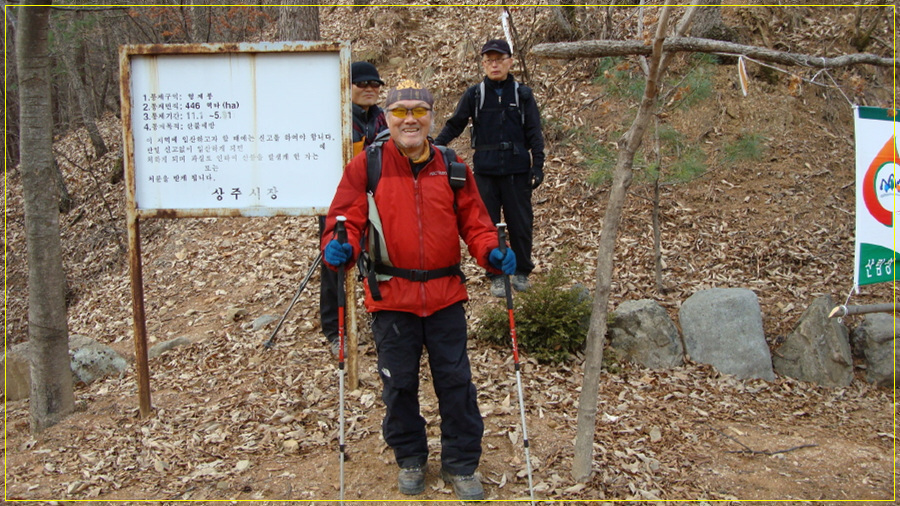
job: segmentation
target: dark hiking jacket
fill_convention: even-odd
[[[544,163],[544,143],[539,110],[531,89],[520,84],[518,106],[516,104],[516,88],[514,76],[510,75],[505,81],[497,82],[485,77],[483,107],[475,114],[481,100],[477,100],[479,85],[470,86],[461,98],[454,113],[447,121],[435,141],[436,145],[446,145],[461,134],[472,118],[474,138],[473,172],[482,175],[502,175],[528,173],[535,169],[542,170]]]

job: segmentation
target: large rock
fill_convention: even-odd
[[[193,344],[194,340],[188,337],[181,336],[176,338],[156,344],[149,349],[148,354],[149,359],[155,358],[173,349]]]
[[[4,396],[9,401],[13,401],[28,398],[30,394],[30,359],[28,353],[29,348],[28,343],[20,343],[7,350],[4,356],[3,365],[6,371],[4,387]]]
[[[900,364],[896,347],[900,347],[900,342],[894,344],[898,339],[898,335],[895,330],[898,323],[892,314],[884,313],[874,313],[866,315],[863,321],[853,332],[855,342],[861,343],[862,352],[867,364],[866,381],[881,387],[895,388],[894,377],[894,371],[900,368]]]
[[[834,306],[831,296],[823,296],[814,300],[801,317],[797,326],[787,337],[784,343],[774,352],[773,365],[778,373],[798,379],[826,386],[841,387],[849,385],[853,377],[853,370],[848,329],[837,319],[828,317]]]
[[[614,321],[609,327],[610,345],[621,353],[624,359],[635,362],[645,367],[653,369],[663,369],[683,365],[683,346],[676,326],[669,317],[665,309],[653,300],[644,299],[636,301],[627,301],[621,304],[614,313]]]
[[[726,289],[715,288],[698,292],[687,299],[679,311],[679,320],[684,340],[685,351],[693,361],[712,365],[721,372],[734,375],[742,379],[761,378],[770,381],[775,379],[769,349],[764,336],[761,310],[755,293],[750,290],[738,288]]]
[[[72,334],[69,338],[69,345],[70,365],[74,381],[89,384],[106,376],[123,372],[130,365],[118,352],[107,346],[82,335]],[[4,394],[9,401],[27,398],[30,394],[30,384],[31,342],[25,342],[14,346],[7,351],[4,358],[6,369],[6,378]]]
[[[88,384],[112,374],[118,374],[126,370],[129,364],[118,352],[108,346],[82,335],[74,334],[69,336],[69,344],[72,370],[75,381]]]
[[[249,326],[251,331],[255,332],[265,327],[271,323],[279,321],[279,317],[274,315],[262,315],[254,320]]]

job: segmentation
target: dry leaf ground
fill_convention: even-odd
[[[141,420],[137,408],[137,385],[133,371],[76,389],[78,412],[37,437],[28,431],[28,401],[4,403],[6,500],[167,501],[185,500],[332,501],[338,499],[338,371],[318,332],[317,277],[291,312],[272,350],[260,349],[273,327],[251,332],[249,322],[262,314],[282,315],[315,256],[315,224],[312,218],[150,220],[142,224],[145,297],[150,345],[184,335],[195,343],[150,360],[154,416]],[[853,499],[867,504],[894,500],[895,408],[892,392],[867,386],[860,373],[847,389],[823,388],[779,376],[775,382],[739,381],[698,363],[662,372],[627,365],[603,376],[596,427],[594,477],[584,485],[570,479],[577,399],[582,373],[580,360],[554,367],[525,359],[523,377],[536,497],[542,500],[735,501],[796,500],[818,505]],[[749,97],[741,98],[732,67],[719,67],[714,75],[715,95],[693,108],[672,111],[665,120],[708,153],[711,171],[691,183],[664,187],[661,202],[665,294],[656,293],[653,273],[649,189],[634,185],[620,236],[612,303],[641,298],[657,299],[675,319],[680,302],[698,290],[713,287],[748,287],[759,295],[767,338],[774,350],[815,296],[829,294],[842,303],[851,285],[854,229],[852,111],[836,90],[754,79]],[[596,251],[606,199],[606,188],[589,185],[575,134],[583,128],[608,144],[630,107],[626,100],[604,95],[594,80],[596,62],[531,61],[528,69],[548,125],[547,181],[536,192],[536,277],[555,265],[568,264],[576,281],[592,288]],[[71,161],[62,163],[78,208],[61,218],[70,288],[70,332],[89,335],[133,357],[130,289],[124,252],[124,186],[114,178],[113,156],[91,163],[85,158],[86,135],[74,131],[56,145]],[[480,74],[465,52],[488,36],[499,36],[494,8],[367,9],[358,15],[337,7],[322,15],[324,38],[352,38],[355,53],[377,55],[385,80],[417,75],[435,90],[439,118],[450,113],[460,92]],[[470,352],[486,428],[481,474],[490,500],[526,500],[529,495],[510,351],[471,341]],[[380,438],[381,405],[374,353],[362,321],[360,388],[347,393],[346,499],[385,502],[409,499],[397,493],[392,455]],[[7,345],[25,340],[24,239],[20,179],[11,171],[7,189]],[[764,159],[732,165],[723,162],[723,146],[746,132],[763,135],[768,149]],[[472,325],[483,306],[496,304],[474,264],[468,263]],[[852,98],[859,103],[884,98],[884,75],[865,67],[837,77],[863,76],[871,86]],[[413,502],[455,500],[451,490],[438,479],[439,461],[431,458],[426,491]],[[423,410],[435,454],[439,446],[438,415],[426,373],[423,383]],[[523,7],[513,12],[519,33],[538,33],[547,12]],[[852,299],[855,304],[891,300],[891,286],[874,286]],[[824,22],[811,37],[791,41],[800,50],[834,35]],[[120,136],[116,118],[102,124],[108,142],[117,146]],[[225,317],[236,306],[249,314],[236,322]],[[824,9],[807,15],[842,17]],[[734,19],[758,19],[742,10]],[[468,158],[464,139],[454,145]]]

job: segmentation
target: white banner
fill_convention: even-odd
[[[898,145],[896,133],[897,111],[870,107],[855,107],[856,158],[856,228],[854,274],[854,285],[858,286],[894,280],[894,264],[897,253],[894,226],[898,210],[896,198],[898,194]]]
[[[120,55],[123,107],[123,125],[127,148],[126,179],[135,210],[144,217],[157,216],[171,217],[313,215],[326,213],[348,155],[344,141],[351,136],[349,68],[350,48],[347,42],[299,41],[251,44],[143,45],[123,47]]]

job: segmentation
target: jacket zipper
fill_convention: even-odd
[[[424,270],[425,262],[425,254],[423,217],[422,216],[423,198],[421,194],[421,188],[418,181],[418,177],[426,170],[428,164],[420,169],[418,175],[414,175],[414,189],[416,201],[416,212],[418,229],[420,261],[420,268]],[[421,282],[419,287],[420,291],[420,298],[422,302],[420,315],[425,316],[427,305],[426,297],[425,282]]]

